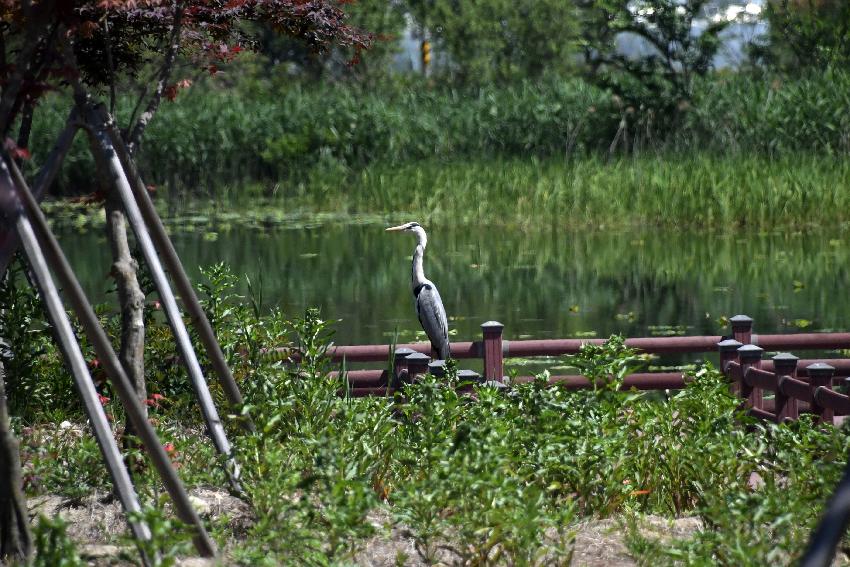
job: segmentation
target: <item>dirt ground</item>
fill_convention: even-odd
[[[135,552],[132,546],[114,546],[115,537],[125,532],[126,524],[119,503],[105,494],[95,494],[78,501],[70,501],[64,498],[49,495],[29,498],[31,517],[41,514],[51,517],[59,515],[68,523],[68,535],[76,542],[83,556],[91,566],[132,565],[135,561]],[[589,520],[576,526],[575,549],[571,565],[588,567],[633,566],[638,564],[629,554],[623,539],[621,523],[614,519]],[[356,564],[365,567],[393,567],[397,565],[422,566],[426,565],[417,552],[412,536],[402,527],[392,524],[386,511],[374,511],[367,519],[376,527],[376,535],[369,539],[363,548],[354,558]],[[215,521],[226,515],[228,523],[237,535],[245,533],[252,523],[251,511],[247,504],[223,491],[207,489],[195,489],[190,492],[190,497],[204,520]],[[662,539],[687,537],[701,528],[697,518],[684,518],[673,520],[648,515],[641,521],[641,531],[645,536]],[[184,567],[196,567],[228,564],[228,550],[224,548],[221,560],[217,563],[195,558],[185,558],[177,563]],[[453,565],[453,556],[446,552],[439,552],[437,557],[441,565]]]

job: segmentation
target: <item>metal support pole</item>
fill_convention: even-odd
[[[850,522],[850,461],[848,461],[842,477],[828,502],[818,525],[811,535],[805,552],[799,563],[799,567],[828,567],[832,565],[836,550]]]
[[[777,377],[777,390],[775,396],[775,411],[777,423],[783,423],[789,421],[796,420],[799,415],[798,404],[797,399],[786,395],[782,391],[782,382],[786,377],[797,378],[797,369],[798,357],[789,353],[780,353],[772,357],[774,364],[774,371]]]
[[[7,184],[10,171],[18,196],[48,263],[56,274],[65,293],[105,369],[126,412],[174,503],[176,513],[180,519],[194,529],[193,543],[199,554],[205,557],[215,557],[217,548],[206,531],[163,447],[149,422],[124,370],[113,349],[110,341],[99,322],[78,281],[48,226],[43,214],[35,201],[14,161],[5,154],[0,162],[0,183]]]
[[[755,345],[747,344],[739,348],[737,352],[740,360],[742,380],[740,394],[746,401],[746,406],[758,409],[763,409],[763,393],[761,389],[750,386],[746,380],[746,373],[749,368],[759,368],[763,352],[763,349]]]
[[[176,251],[154,206],[133,161],[128,152],[122,138],[117,132],[113,120],[105,123],[114,147],[129,179],[131,188],[139,209],[150,231],[150,235],[174,282],[176,289],[206,351],[223,391],[232,407],[237,410],[243,403],[243,398],[229,367],[213,329],[200,303]],[[254,431],[255,427],[246,413],[241,420],[247,430]]]
[[[502,336],[504,325],[495,321],[488,321],[481,325],[483,336],[483,340],[484,376],[486,380],[494,380],[500,382],[504,380],[503,361],[503,340]]]
[[[151,532],[143,520],[132,518],[140,514],[141,510],[137,495],[112,432],[69,320],[29,220],[18,210],[15,223],[17,232],[32,270],[36,284],[67,365],[70,369],[97,442],[134,537],[138,542],[151,540]],[[143,563],[150,564],[151,560],[140,545]]]
[[[72,110],[66,122],[66,126],[61,132],[46,159],[43,166],[39,172],[33,187],[33,194],[37,202],[41,200],[58,172],[66,154],[70,149],[78,128],[76,111]],[[0,226],[0,276],[4,275],[13,255],[19,244],[19,238],[11,225],[7,228]]]
[[[234,491],[238,493],[243,492],[239,483],[240,469],[232,455],[231,447],[208,386],[175,298],[133,195],[125,172],[107,133],[104,128],[95,123],[92,134],[112,177],[113,190],[117,191],[143,254],[163,305],[165,313],[175,338],[178,348],[197,398],[211,438],[218,452],[226,457],[225,472]]]

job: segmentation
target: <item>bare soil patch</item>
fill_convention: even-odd
[[[49,517],[59,516],[68,524],[67,533],[76,543],[84,558],[93,566],[130,565],[137,563],[135,549],[121,540],[127,529],[127,525],[119,502],[106,493],[95,493],[76,501],[54,495],[36,496],[29,499],[30,514],[34,518],[42,514]],[[399,565],[418,567],[428,565],[417,550],[414,537],[405,527],[393,523],[391,516],[386,510],[377,510],[370,513],[366,519],[375,527],[376,534],[368,539],[353,559],[356,564],[365,567],[392,567]],[[616,519],[587,520],[575,526],[575,546],[571,565],[586,567],[635,566],[639,563],[630,555],[624,540],[625,529],[623,521]],[[253,522],[250,506],[224,491],[205,488],[197,488],[190,491],[190,497],[204,520],[226,522],[235,535],[236,543],[244,537]],[[689,517],[672,520],[656,516],[645,516],[639,523],[639,528],[645,537],[663,541],[691,536],[702,527],[698,518]],[[446,550],[437,550],[436,555],[437,565],[458,565],[456,557]],[[214,564],[197,558],[185,558],[178,563],[186,567]],[[223,549],[222,564],[229,564],[227,549]]]

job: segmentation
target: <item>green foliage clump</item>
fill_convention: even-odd
[[[51,347],[51,328],[45,318],[36,288],[28,279],[29,275],[21,255],[17,254],[0,282],[0,359],[5,375],[6,391],[11,414],[16,415],[51,406],[61,410],[67,408],[62,392],[72,388],[69,374],[57,368],[57,363],[61,365],[61,356],[57,349]]]
[[[40,516],[34,530],[34,539],[35,555],[32,563],[34,567],[81,567],[87,564],[80,558],[75,544],[66,533],[67,525],[61,518],[48,518]]]
[[[451,0],[408,0],[407,4],[416,21],[434,44],[437,56],[433,64],[438,80],[458,85],[466,84],[483,85],[520,79],[535,79],[547,73],[562,73],[576,68],[578,27],[577,9],[573,3],[550,0],[491,0],[475,2],[459,2]]]
[[[249,96],[238,88],[198,90],[165,105],[149,128],[139,158],[147,182],[174,189],[174,195],[221,195],[227,188],[242,196],[245,184],[260,184],[268,193],[325,198],[320,181],[327,179],[344,189],[350,179],[372,165],[389,169],[426,160],[563,159],[616,157],[624,154],[661,156],[675,162],[681,155],[790,159],[798,155],[846,155],[850,149],[847,114],[850,73],[836,70],[821,75],[792,79],[722,74],[693,78],[691,104],[678,110],[675,129],[636,127],[630,118],[623,124],[625,108],[622,98],[578,78],[549,78],[506,85],[451,89],[407,88],[403,85],[369,89],[338,85],[289,85]],[[40,106],[33,125],[30,168],[40,165],[64,121],[66,110],[58,100],[47,99]],[[92,168],[82,136],[73,148],[58,181],[60,191],[75,192],[87,187]],[[119,115],[130,110],[119,104]]]
[[[379,537],[385,525],[406,531],[424,560],[531,565],[569,563],[579,522],[589,518],[639,518],[645,514],[698,517],[703,528],[687,538],[660,543],[632,530],[629,540],[632,552],[645,560],[787,565],[796,559],[843,467],[850,441],[846,431],[803,420],[788,426],[758,423],[743,415],[724,378],[708,365],[692,374],[685,389],[665,395],[619,390],[625,375],[643,367],[645,361],[616,337],[564,361],[594,379],[595,388],[576,391],[548,384],[548,373],[508,389],[459,384],[453,364],[443,380],[428,376],[403,388],[396,398],[354,398],[346,396],[346,381],[333,371],[325,353],[332,335],[331,325],[312,310],[294,321],[277,312],[263,316],[257,294],[247,300],[234,294],[235,278],[221,265],[208,271],[205,305],[228,354],[246,401],[243,411],[253,418],[257,431],[247,435],[231,424],[232,437],[254,523],[233,545],[233,558],[249,564],[313,563],[335,564],[353,561],[369,538]],[[168,403],[152,409],[152,419],[189,485],[223,485],[223,477],[187,406],[191,406],[190,394],[177,391]],[[77,426],[58,436],[37,425],[23,437],[42,436],[37,444],[58,457],[38,465],[42,491],[57,491],[76,497],[106,485],[95,476],[95,443],[77,443]],[[171,558],[186,538],[159,517],[147,517],[164,534],[154,542]],[[151,471],[133,471],[145,500],[162,491]],[[268,345],[290,346],[282,353],[266,351]],[[233,537],[225,528],[216,532],[219,537]]]
[[[845,68],[850,61],[850,44],[847,40],[850,29],[850,4],[842,0],[773,0],[765,3],[763,16],[767,24],[768,33],[762,38],[758,38],[752,48],[753,56],[771,68],[794,74],[818,73],[830,67]]]
[[[613,92],[621,102],[623,110],[623,121],[650,132],[667,132],[673,130],[680,115],[688,108],[693,96],[696,80],[709,72],[713,64],[713,59],[721,45],[720,34],[728,25],[728,21],[711,22],[698,34],[694,33],[694,21],[702,17],[708,0],[591,0],[582,3],[584,19],[583,38],[590,68],[590,80]],[[619,45],[624,35],[644,42],[646,53],[625,55]]]

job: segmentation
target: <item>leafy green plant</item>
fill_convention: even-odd
[[[635,349],[625,348],[625,340],[621,337],[615,336],[610,338],[601,345],[585,344],[577,355],[566,357],[566,364],[576,367],[591,383],[594,389],[600,388],[618,392],[622,386],[627,375],[634,372],[647,360],[647,356],[640,356]]]
[[[146,541],[133,541],[149,560],[151,565],[158,567],[169,567],[175,565],[178,557],[187,555],[191,550],[191,530],[184,524],[175,518],[165,515],[162,510],[167,500],[160,496],[157,507],[145,506],[132,520],[144,522],[151,531],[151,538]]]
[[[87,564],[79,556],[76,546],[66,533],[66,523],[59,517],[51,519],[41,515],[33,531],[34,538],[35,556],[32,562],[33,566],[38,567],[81,567]]]
[[[234,560],[252,564],[304,563],[326,565],[353,562],[370,538],[381,537],[380,523],[411,539],[423,560],[475,564],[549,565],[570,563],[579,522],[609,517],[639,520],[643,514],[698,517],[703,529],[686,538],[657,542],[631,528],[627,542],[640,561],[740,564],[790,564],[796,559],[841,471],[850,443],[846,430],[820,426],[805,418],[789,426],[757,423],[743,415],[723,376],[707,364],[690,373],[685,389],[665,395],[620,390],[625,376],[645,363],[616,336],[601,346],[588,346],[567,362],[592,378],[596,388],[575,391],[548,383],[548,372],[508,389],[458,383],[455,364],[449,364],[445,378],[426,376],[404,387],[396,398],[345,396],[345,381],[325,356],[334,328],[313,309],[293,320],[276,311],[263,314],[256,286],[253,304],[234,293],[235,278],[221,265],[208,272],[206,307],[227,349],[257,431],[232,437],[253,522],[238,533],[217,519],[217,535],[228,539]],[[39,422],[21,429],[27,490],[82,497],[109,486],[98,462],[97,448],[80,425],[67,422],[58,428],[42,413],[33,415]],[[151,417],[183,479],[191,485],[224,486],[210,443],[198,428],[188,394],[177,390],[151,401]],[[149,508],[143,513],[155,536],[146,552],[167,564],[185,552],[189,535],[169,516]],[[133,471],[140,494],[162,509],[160,484],[151,470]],[[75,556],[55,526],[41,540],[46,557]],[[166,357],[168,336],[152,333],[154,358]],[[47,342],[46,371],[57,372],[61,364]],[[269,356],[261,347],[270,344],[286,347],[287,356]]]
[[[62,405],[62,392],[71,389],[70,375],[56,368],[56,358],[60,356],[56,349],[50,349],[51,330],[45,319],[35,286],[27,282],[26,265],[21,255],[17,255],[0,283],[0,336],[2,340],[0,355],[6,376],[6,389],[12,414],[34,411],[54,403]]]

